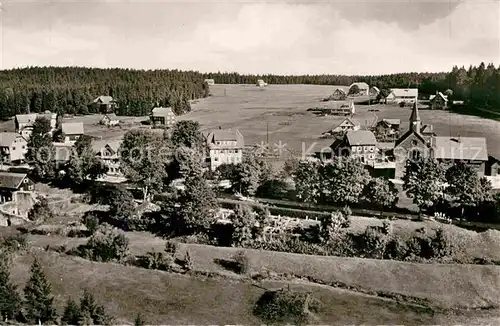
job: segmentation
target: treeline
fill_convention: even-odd
[[[16,114],[31,112],[42,112],[46,110],[59,113],[78,114],[96,113],[96,109],[89,105],[94,99],[101,95],[111,95],[118,103],[119,107],[118,114],[135,116],[148,115],[154,105],[172,106],[176,113],[181,114],[190,110],[189,100],[202,97],[205,93],[202,74],[193,71],[161,70],[148,71],[124,69],[103,69],[68,67],[35,67],[0,71],[0,118],[10,117]]]
[[[454,66],[451,72],[429,73],[405,73],[382,75],[351,76],[339,75],[312,75],[290,76],[268,75],[242,75],[235,73],[213,73],[205,74],[204,78],[213,78],[217,84],[255,84],[259,78],[270,84],[302,84],[325,85],[349,85],[355,82],[365,82],[372,86],[376,86],[380,89],[399,88],[411,87],[419,89],[419,93],[424,96],[434,94],[438,91],[445,92],[448,88],[454,92],[449,100],[460,100],[466,102],[464,107],[473,111],[478,108],[488,109],[500,112],[500,67],[496,67],[492,64],[482,63],[478,66],[460,67]]]

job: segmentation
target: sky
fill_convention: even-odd
[[[381,74],[416,71],[421,72],[449,71],[455,65],[477,65],[481,62],[500,64],[500,0],[473,0],[466,1],[422,0],[418,1],[396,0],[374,1],[370,0],[262,1],[213,1],[207,0],[189,1],[87,1],[1,0],[0,69],[31,66],[64,66],[117,67],[139,69],[168,69],[197,70],[203,72],[232,71],[257,74],[342,74],[355,75]]]

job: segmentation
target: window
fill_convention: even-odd
[[[216,158],[215,156],[214,161],[217,162],[218,160],[217,156]]]
[[[24,179],[23,181],[24,183],[28,183],[28,179]]]
[[[412,160],[416,160],[420,159],[421,154],[420,151],[416,150],[413,150],[411,153],[410,157]]]
[[[374,146],[371,146],[370,148],[370,152],[374,152]]]
[[[22,148],[23,149],[25,149],[27,147],[23,145]]]
[[[12,150],[16,150],[16,147],[13,147]]]

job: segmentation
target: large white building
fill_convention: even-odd
[[[103,163],[108,169],[107,176],[118,177],[123,177],[122,171],[120,167],[120,160],[119,149],[122,142],[121,140],[107,141],[95,141],[92,146],[97,156],[101,159]]]
[[[25,155],[27,151],[27,142],[25,138],[21,135],[17,133],[11,132],[4,132],[0,134],[0,151],[1,159],[2,163],[8,163],[19,162],[24,161]]]
[[[386,102],[389,103],[399,103],[403,102],[408,103],[414,103],[418,97],[418,89],[416,88],[409,88],[405,89],[393,88],[395,89],[391,89],[391,93],[386,97]]]
[[[223,130],[219,129],[208,134],[206,138],[209,151],[209,156],[208,158],[211,171],[216,171],[217,167],[223,164],[237,164],[242,162],[244,145],[244,139],[241,133],[237,130]]]

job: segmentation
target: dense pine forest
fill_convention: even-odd
[[[189,71],[165,70],[143,71],[124,69],[99,69],[68,67],[45,67],[43,68],[28,68],[0,71],[0,117],[9,117],[16,114],[31,112],[42,112],[46,110],[59,113],[80,114],[95,113],[93,107],[88,105],[100,95],[111,95],[118,102],[119,110],[118,114],[140,116],[149,114],[151,109],[155,105],[172,106],[178,115],[190,110],[189,100],[205,96],[203,78],[200,73]]]
[[[111,95],[117,100],[119,107],[118,115],[147,115],[154,105],[171,106],[178,115],[190,111],[189,100],[208,96],[208,91],[203,82],[205,78],[213,78],[217,84],[254,84],[259,79],[263,79],[270,84],[295,84],[348,85],[356,81],[364,81],[381,89],[405,87],[418,87],[420,93],[424,96],[449,89],[453,91],[452,99],[465,101],[465,109],[472,113],[485,109],[500,112],[500,67],[496,68],[493,64],[486,65],[482,62],[479,66],[461,67],[453,67],[452,71],[447,73],[407,73],[373,76],[314,75],[292,76],[266,75],[242,75],[235,73],[215,73],[203,74],[195,71],[157,70],[150,71],[123,69],[103,69],[68,67],[60,67],[26,68],[0,71],[0,118],[5,118],[20,113],[50,111],[59,113],[80,114],[95,113],[93,107],[88,105],[99,95]]]

